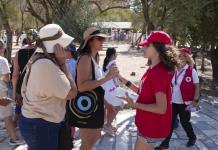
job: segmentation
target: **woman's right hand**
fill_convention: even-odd
[[[117,67],[118,66],[112,65],[109,69],[109,71],[106,76],[107,79],[109,80],[113,78],[114,77],[118,76],[119,75],[119,71]]]
[[[60,66],[64,64],[65,64],[65,63],[67,56],[67,55],[63,47],[62,48],[60,44],[56,44],[54,47],[54,53],[57,61]]]
[[[13,101],[12,99],[4,97],[0,98],[0,105],[2,106],[6,106]]]

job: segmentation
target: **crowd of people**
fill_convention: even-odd
[[[110,37],[94,27],[90,27],[83,33],[83,41],[78,49],[73,42],[74,38],[66,34],[58,24],[48,24],[37,31],[32,29],[28,31],[26,35],[22,40],[22,46],[15,56],[11,71],[7,59],[4,58],[4,43],[0,41],[0,118],[4,120],[5,124],[10,140],[10,145],[19,145],[23,142],[17,138],[16,131],[16,127],[19,127],[22,136],[29,150],[67,150],[73,148],[72,142],[74,135],[75,127],[79,128],[81,143],[80,150],[91,150],[94,146],[101,136],[102,130],[111,135],[116,134],[117,129],[112,123],[123,106],[125,100],[130,107],[136,110],[135,122],[137,129],[137,139],[135,145],[135,150],[161,150],[168,149],[174,126],[178,115],[182,126],[187,134],[188,140],[186,146],[190,147],[195,145],[197,138],[192,127],[190,120],[193,108],[199,108],[199,81],[197,73],[195,69],[191,51],[187,48],[178,48],[174,46],[171,37],[163,31],[154,31],[143,41],[138,44],[144,49],[144,57],[148,59],[148,68],[140,80],[139,86],[125,78],[119,70],[116,59],[118,55],[115,48],[107,48],[106,55],[102,68],[99,63],[100,56],[98,52],[102,50],[104,41]],[[138,97],[136,101],[131,98],[127,91],[125,96],[118,96],[113,92],[121,86],[125,86],[137,94]],[[13,95],[10,99],[7,94],[9,89],[8,84],[11,79],[13,86]],[[11,103],[16,101],[15,118],[12,118],[13,115]],[[156,142],[162,142],[158,147],[154,147]],[[59,135],[68,135],[64,139]],[[65,144],[68,139],[71,143]],[[12,70],[12,78],[10,76]]]

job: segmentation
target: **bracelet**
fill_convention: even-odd
[[[132,108],[135,109],[136,109],[136,103],[133,103],[133,104]]]
[[[128,83],[124,84],[128,87],[129,87],[133,84],[129,81],[126,82]]]

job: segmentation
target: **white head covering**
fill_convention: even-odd
[[[74,38],[64,33],[63,29],[58,25],[56,24],[49,24],[45,26],[40,29],[39,33],[39,37],[42,41],[48,53],[54,53],[54,49],[53,49],[56,44],[60,44],[63,47],[65,47],[69,45],[74,39]],[[59,37],[55,40],[43,41],[43,39],[50,38],[50,37],[54,37],[55,36]],[[42,48],[40,48],[38,47],[36,51],[37,52],[43,52]]]

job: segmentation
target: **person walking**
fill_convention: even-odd
[[[196,142],[197,139],[190,121],[191,117],[191,110],[190,106],[193,107],[198,107],[199,103],[199,80],[198,75],[196,71],[193,67],[194,65],[194,61],[191,55],[192,55],[191,51],[187,48],[181,48],[179,54],[180,52],[179,59],[179,64],[172,76],[172,85],[173,87],[172,92],[173,90],[172,98],[172,128],[170,133],[168,136],[155,150],[161,150],[168,149],[173,130],[173,125],[174,125],[177,118],[177,115],[179,115],[181,125],[185,131],[188,138],[188,141],[186,145],[188,147],[194,146]]]
[[[10,138],[9,143],[11,145],[19,145],[23,144],[23,142],[17,138],[16,131],[14,124],[12,116],[12,107],[11,102],[13,101],[8,101],[8,103],[3,104],[5,105],[0,105],[0,119],[3,119],[7,130],[7,132]],[[3,99],[2,102],[9,99],[5,97],[8,97],[8,86],[10,79],[10,71],[9,64],[6,58],[3,57],[5,52],[4,42],[0,41],[0,97],[4,98]]]
[[[23,35],[21,42],[22,46],[20,50],[16,53],[13,63],[13,72],[12,76],[13,94],[13,98],[16,102],[15,115],[15,126],[17,126],[17,122],[21,113],[22,98],[21,93],[16,93],[19,91],[21,91],[21,85],[26,71],[25,68],[27,63],[35,51],[35,43],[37,36],[38,38],[38,33],[37,31],[33,29],[29,29],[26,35]],[[19,78],[19,83],[18,81]]]

